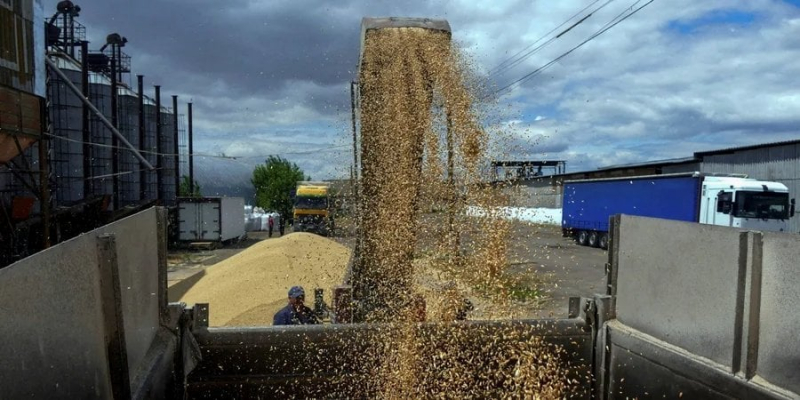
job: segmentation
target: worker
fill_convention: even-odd
[[[282,236],[284,235],[285,225],[285,219],[282,214],[279,217],[279,232],[280,236]]]
[[[268,235],[271,239],[273,231],[274,221],[272,214],[270,214],[268,218]]]
[[[288,305],[276,313],[273,320],[273,325],[291,325],[314,324],[319,324],[320,321],[312,310],[304,305],[305,294],[304,289],[300,286],[293,286],[288,293]]]

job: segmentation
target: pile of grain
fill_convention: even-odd
[[[288,289],[297,284],[305,287],[308,304],[313,302],[313,288],[325,288],[326,301],[330,305],[332,288],[342,283],[350,251],[347,247],[325,238],[307,233],[293,233],[279,238],[261,241],[240,253],[206,269],[204,276],[179,299],[187,304],[200,303],[210,303],[210,326],[248,326],[271,325],[274,313],[286,305]]]

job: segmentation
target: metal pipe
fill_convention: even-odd
[[[40,211],[42,216],[43,232],[43,248],[49,248],[51,244],[50,223],[50,213],[49,170],[46,135],[42,135],[39,140],[38,151],[40,174],[39,178],[40,182]],[[53,126],[48,115],[46,106],[42,106],[40,110],[42,121],[46,121],[46,129],[49,134],[52,134]]]
[[[157,200],[164,200],[163,179],[163,152],[161,136],[162,132],[161,109],[161,98],[160,85],[155,85],[155,98],[156,106],[155,104],[156,112],[155,116],[156,118],[156,164],[157,172],[156,170],[157,180]]]
[[[174,144],[173,146],[174,150],[175,184],[175,189],[176,197],[179,196],[180,182],[179,153],[179,135],[178,130],[179,126],[178,121],[178,98],[177,94],[172,96],[173,104],[173,126],[174,132],[173,136]]]
[[[353,210],[354,215],[357,215],[358,207],[358,198],[359,200],[357,183],[358,179],[358,156],[357,145],[356,98],[356,90],[357,84],[355,81],[351,81],[350,89],[351,99],[351,115],[353,139],[353,157],[352,180]]]
[[[357,134],[356,111],[356,96],[355,89],[357,85],[356,81],[351,81],[350,89],[351,95],[351,118],[352,122],[353,144],[353,166],[356,171],[358,167],[357,144]],[[357,178],[358,176],[357,170],[354,176]]]
[[[187,113],[188,112],[187,118],[188,126],[188,152],[189,172],[188,170],[189,178],[189,185],[190,193],[194,194],[195,191],[194,182],[193,143],[193,104],[189,101]]]
[[[82,147],[83,163],[83,178],[84,176],[83,186],[84,198],[87,199],[91,197],[92,190],[92,183],[90,180],[92,172],[90,163],[92,150],[90,145],[91,141],[89,109],[85,102],[82,105],[82,139],[83,143]],[[88,41],[81,41],[81,52],[82,56],[81,63],[82,97],[88,99],[90,95],[88,61]]]
[[[83,96],[81,92],[67,77],[49,57],[45,57],[45,63],[54,70],[64,82],[82,101],[95,115],[99,119],[109,128],[112,132],[136,157],[146,168],[151,169],[155,169],[139,152],[131,143],[127,141],[121,133],[114,127],[112,123],[105,118],[102,114],[87,98]]]
[[[145,141],[146,131],[145,122],[144,99],[143,89],[144,91],[143,75],[137,75],[138,91],[138,112],[139,146],[140,150],[145,149]],[[140,186],[140,201],[147,200],[147,187],[146,183],[147,179],[147,170],[141,170],[139,180]]]
[[[118,116],[118,79],[117,72],[118,68],[117,64],[118,62],[117,53],[114,47],[112,47],[111,72],[111,121],[115,128],[119,126]],[[112,171],[112,193],[113,197],[112,201],[114,210],[118,210],[120,202],[119,178],[118,174],[119,170],[119,155],[118,142],[115,136],[112,135],[111,139]]]

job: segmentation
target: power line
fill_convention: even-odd
[[[570,21],[590,7],[601,0],[596,0],[579,11],[574,14],[566,20],[551,30],[531,44],[519,51],[488,71],[489,76],[493,75],[501,68],[509,62],[516,57],[529,49],[564,25]]]
[[[247,159],[252,158],[265,158],[270,156],[310,154],[322,152],[336,152],[345,150],[335,150],[337,149],[350,148],[350,144],[346,145],[331,146],[317,149],[269,154],[250,156],[235,157],[216,154],[200,153],[193,153],[192,156],[197,157],[205,157],[223,159],[235,160],[239,158]],[[75,143],[86,144],[97,147],[130,151],[129,147],[116,146],[100,143],[83,141],[45,133],[45,135],[51,138]],[[185,153],[161,153],[153,151],[142,150],[138,150],[140,153],[157,156],[175,157],[178,156],[188,156],[191,154]]]
[[[638,0],[628,7],[621,13],[588,38],[564,53],[542,66],[501,88],[494,92],[495,95],[500,95],[505,91],[517,84],[526,82],[543,71],[570,54],[590,41],[601,35],[623,21],[637,13],[639,11],[656,0],[651,0],[627,14],[625,15],[626,12],[634,7],[642,0]]]
[[[537,53],[542,49],[561,37],[585,21],[596,13],[615,0],[608,0],[603,4],[586,15],[570,26],[540,45],[525,53],[518,57],[517,56],[524,52],[549,35],[568,23],[600,0],[596,0],[579,11],[540,38],[535,42],[519,52],[505,62],[499,66],[494,68],[494,72],[490,71],[489,77],[495,76],[503,73],[511,69]]]

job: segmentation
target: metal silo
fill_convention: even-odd
[[[112,196],[114,195],[113,180],[114,169],[112,161],[112,132],[93,114],[89,119],[90,127],[90,140],[92,144],[90,150],[89,167],[92,174],[87,182],[89,186],[87,201],[91,198],[103,198],[103,208],[107,210],[113,208]],[[100,73],[90,72],[89,77],[89,99],[107,119],[111,119],[111,94],[111,82],[108,77]]]
[[[69,89],[63,79],[51,70],[49,76],[48,96],[50,103],[50,120],[52,125],[51,156],[51,169],[53,173],[53,204],[57,207],[63,207],[75,204],[84,199],[84,183],[86,178],[84,168],[83,105],[79,97]],[[81,87],[83,79],[80,65],[70,57],[63,55],[54,55],[50,58],[57,63],[59,69],[77,86]]]
[[[175,160],[178,150],[174,139],[175,135],[174,119],[176,115],[169,109],[162,106],[161,113],[161,144],[162,160],[161,164],[163,173],[161,182],[162,188],[163,204],[168,205],[175,205],[177,196],[176,175],[176,165]]]
[[[157,165],[157,152],[156,131],[157,119],[156,104],[152,98],[144,96],[144,115],[145,125],[144,140],[140,147],[143,155],[153,166]],[[143,173],[144,178],[142,186],[142,200],[150,202],[158,199],[157,170],[150,170]]]
[[[119,151],[118,184],[119,203],[120,207],[139,204],[141,197],[141,173],[142,167],[139,161],[130,150],[124,149]],[[120,85],[118,92],[118,129],[134,147],[141,149],[139,141],[139,104],[138,94],[126,86]]]

